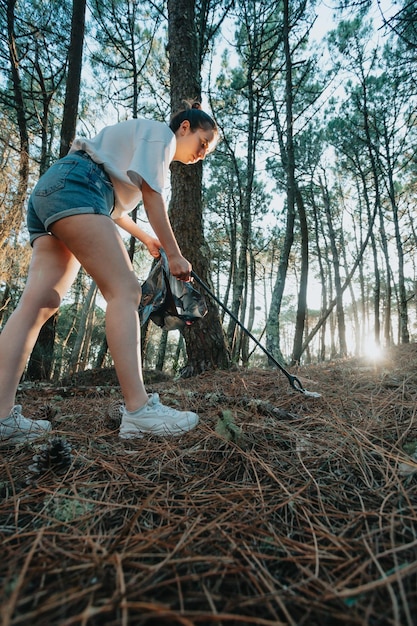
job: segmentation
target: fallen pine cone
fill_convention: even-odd
[[[37,419],[47,420],[51,422],[55,419],[60,412],[60,410],[51,404],[48,403],[41,406],[33,413],[32,418]]]
[[[71,445],[64,439],[60,437],[53,437],[48,443],[41,446],[39,453],[33,456],[33,462],[28,469],[34,474],[39,475],[49,470],[60,471],[66,470],[71,465],[73,458]]]
[[[105,427],[112,431],[118,430],[121,424],[122,415],[121,411],[122,411],[123,404],[120,400],[114,402],[108,406],[104,420]]]

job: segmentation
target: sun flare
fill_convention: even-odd
[[[364,356],[374,361],[380,360],[383,356],[383,350],[380,344],[376,343],[373,337],[368,337],[364,342],[362,351]]]

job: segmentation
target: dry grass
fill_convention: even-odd
[[[28,483],[29,469],[36,446],[15,449],[1,455],[0,507],[2,612],[2,626],[19,625],[197,625],[385,625],[412,626],[417,620],[417,453],[417,346],[412,345],[394,349],[377,366],[353,359],[294,371],[308,390],[323,393],[320,399],[307,398],[291,389],[278,371],[251,370],[213,373],[179,382],[150,383],[149,390],[159,392],[163,401],[198,411],[202,421],[196,430],[178,439],[145,439],[129,444],[120,442],[105,411],[120,396],[118,388],[108,384],[52,389],[46,387],[21,389],[19,400],[29,415],[53,414],[51,406],[60,410],[53,418],[55,433],[65,437],[73,448],[73,464],[63,473],[49,471]]]

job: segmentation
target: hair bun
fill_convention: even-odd
[[[169,124],[170,128],[175,134],[183,121],[187,120],[190,124],[192,132],[199,128],[206,130],[213,130],[214,135],[218,136],[218,131],[216,123],[209,115],[202,110],[201,103],[197,101],[183,100],[183,104],[184,108],[178,111],[172,115]]]

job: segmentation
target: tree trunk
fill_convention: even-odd
[[[54,344],[57,316],[55,315],[49,319],[47,323],[43,325],[41,332],[31,354],[26,373],[25,378],[29,380],[49,380],[52,371],[53,361],[53,351],[49,351],[49,346],[53,346]]]
[[[9,0],[7,4],[7,20],[9,52],[13,89],[20,142],[20,154],[19,173],[17,190],[14,205],[14,211],[19,214],[23,214],[23,207],[26,196],[29,174],[29,138],[27,126],[24,100],[19,70],[19,62],[15,39],[14,24],[15,18],[14,11],[17,0]],[[42,351],[38,350],[34,355],[33,364],[33,370],[27,372],[27,376],[33,376],[37,377],[35,369],[39,366],[38,372],[42,371]],[[3,234],[7,237],[6,233]]]
[[[192,264],[194,269],[204,282],[208,282],[209,270],[208,252],[203,233],[202,199],[201,195],[202,173],[202,162],[188,166],[178,163],[173,163],[171,169],[171,192],[170,215],[172,226],[183,254]],[[201,98],[200,58],[196,28],[195,0],[168,0],[168,45],[170,65],[171,103],[173,112],[180,108],[184,99]],[[214,303],[208,301],[208,314],[202,321],[184,331],[188,361],[181,373],[185,376],[191,376],[212,368],[229,366],[229,356],[217,309]]]
[[[340,273],[340,262],[338,249],[336,239],[336,234],[334,229],[332,216],[331,213],[330,200],[327,188],[324,183],[320,180],[320,185],[322,193],[324,207],[329,233],[330,241],[330,245],[332,253],[334,277],[334,281],[336,294],[336,308],[339,339],[339,356],[343,357],[347,357],[346,331],[345,318],[343,304],[343,296],[342,283]]]
[[[70,375],[83,369],[81,365],[82,359],[81,357],[83,348],[83,344],[87,329],[88,321],[91,308],[95,303],[95,299],[97,292],[97,287],[94,281],[92,281],[89,288],[87,295],[84,300],[84,304],[82,310],[78,327],[77,336],[73,346],[71,356],[68,365],[68,370],[67,375]]]
[[[255,137],[257,125],[256,119],[259,114],[258,107],[256,106],[252,74],[254,70],[252,66],[254,59],[250,57],[248,70],[247,89],[248,109],[247,118],[248,122],[246,160],[247,164],[245,177],[246,181],[244,191],[241,195],[242,200],[239,204],[240,222],[240,250],[232,290],[233,296],[231,308],[232,313],[244,324],[246,310],[244,303],[244,291],[248,278],[248,251],[250,244],[252,225],[251,211],[252,193],[255,169]],[[230,344],[233,339],[241,335],[241,331],[236,327],[235,319],[230,318],[227,330],[227,334]],[[241,341],[237,341],[237,345],[233,347],[232,354],[235,361],[239,357]]]
[[[73,0],[70,46],[68,52],[68,72],[66,86],[66,92],[61,132],[60,157],[66,154],[75,135],[80,87],[82,60],[86,0]],[[54,314],[44,325],[41,330],[36,344],[28,365],[28,375],[34,379],[49,379],[51,375],[53,362],[56,323],[58,314]]]
[[[7,5],[7,19],[8,37],[9,55],[11,74],[11,78],[13,86],[14,106],[15,107],[20,140],[18,181],[17,190],[15,195],[13,213],[23,216],[23,207],[25,202],[29,176],[29,136],[27,126],[26,113],[22,86],[19,69],[19,61],[15,37],[15,15],[14,11],[17,0],[8,0]],[[6,237],[9,235],[2,231],[2,237]],[[2,230],[4,229],[4,225],[2,225]]]
[[[325,239],[322,226],[322,221],[319,215],[320,212],[314,199],[315,194],[313,192],[311,199],[311,203],[313,211],[314,225],[315,240],[317,255],[317,260],[319,268],[319,272],[321,288],[321,302],[320,317],[322,316],[327,307],[327,275],[325,270],[326,266],[326,259],[323,258],[322,246],[320,246],[320,234]],[[319,339],[319,344],[318,361],[321,362],[325,360],[326,356],[326,322],[324,322],[321,331]],[[306,335],[308,338],[308,331]]]
[[[256,308],[255,299],[256,264],[252,250],[250,253],[250,265],[249,298],[245,293],[245,300],[249,300],[247,328],[252,333],[255,317],[255,312]],[[242,360],[243,365],[248,366],[250,356],[249,347],[249,336],[245,333],[243,333],[241,343],[242,344],[241,348]],[[247,307],[246,302],[245,302],[244,311]]]
[[[404,252],[400,229],[399,218],[399,212],[396,198],[395,189],[394,177],[391,163],[389,145],[389,139],[385,128],[384,135],[384,139],[388,165],[387,163],[388,184],[389,196],[392,210],[398,266],[398,283],[399,305],[398,318],[399,316],[399,337],[402,344],[409,344],[410,338],[408,327],[409,323],[408,316],[408,302],[405,281],[405,269]]]
[[[66,86],[65,103],[61,129],[60,158],[66,155],[75,136],[79,101],[83,49],[85,26],[86,0],[73,0],[70,46],[68,53],[68,70]]]
[[[290,254],[294,238],[294,232],[295,216],[294,205],[291,208],[287,206],[285,234],[284,241],[281,252],[276,281],[273,290],[266,328],[266,346],[269,352],[279,361],[284,365],[284,360],[280,346],[280,331],[279,318],[285,286]]]
[[[373,293],[373,309],[374,339],[375,345],[380,346],[381,324],[380,316],[381,290],[381,278],[379,266],[379,251],[377,247],[376,239],[373,231],[370,232],[370,241],[374,268]],[[368,220],[372,220],[371,202],[369,196],[368,187],[369,183],[365,172],[360,165],[360,177],[362,185],[360,192],[364,199]],[[380,220],[380,232],[385,259],[388,261],[387,270],[387,286],[390,280],[389,271],[388,250],[386,244],[386,238],[384,234],[383,217],[382,207],[379,201],[378,194],[375,199],[375,208],[378,212]],[[377,179],[378,174],[375,168],[373,168],[373,174],[375,182],[375,189],[378,190],[379,186]],[[364,330],[362,338],[362,347],[366,344],[367,338],[367,333],[364,323],[363,325]],[[361,265],[360,269],[362,283],[363,281],[363,268]]]
[[[161,336],[158,348],[155,366],[155,370],[162,372],[163,370],[165,359],[167,345],[168,339],[168,331],[162,330]]]
[[[294,240],[295,212],[294,153],[292,134],[292,120],[291,111],[292,103],[286,101],[286,122],[288,126],[285,142],[284,135],[284,130],[281,126],[277,104],[271,86],[270,93],[274,114],[274,125],[277,133],[281,159],[287,182],[287,191],[286,200],[287,204],[284,242],[282,247],[276,280],[273,290],[266,328],[266,347],[277,360],[284,364],[284,360],[280,346],[280,324],[279,319],[285,287],[290,255]],[[287,66],[286,87],[286,95],[288,100],[291,78],[288,74]],[[289,147],[291,152],[292,163],[290,162]],[[288,33],[286,33],[287,44],[288,46]],[[290,140],[290,147],[287,145]]]
[[[299,363],[303,352],[303,341],[307,309],[307,295],[308,273],[309,264],[308,257],[309,252],[308,229],[307,218],[303,199],[295,181],[296,193],[296,198],[299,218],[300,222],[301,242],[301,262],[300,281],[297,307],[295,331],[294,336],[292,360],[290,364],[294,365]]]

